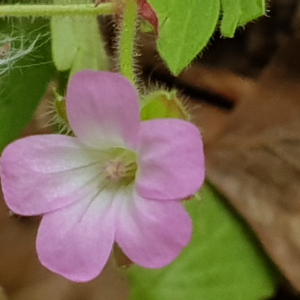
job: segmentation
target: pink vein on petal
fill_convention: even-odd
[[[1,158],[1,170],[2,186],[5,200],[10,209],[16,213],[23,215],[38,215],[61,208],[79,200],[83,197],[92,189],[96,188],[93,181],[99,173],[99,167],[97,163],[99,160],[99,155],[96,151],[84,149],[73,137],[57,135],[39,135],[24,138],[16,141],[4,149]]]
[[[112,192],[102,191],[100,194],[92,196],[92,193],[82,201],[78,202],[67,207],[45,215],[42,220],[39,229],[37,239],[37,248],[38,256],[42,264],[50,270],[76,282],[83,282],[91,280],[98,276],[104,267],[110,255],[115,237],[115,213],[112,202],[114,196]]]

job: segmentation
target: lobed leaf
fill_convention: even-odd
[[[178,75],[207,44],[215,29],[219,15],[220,5],[219,0],[202,1],[196,0],[183,1],[175,0],[167,0],[163,1],[159,0],[148,0],[148,1],[157,14],[159,22],[159,36],[157,42],[157,47],[161,56],[165,61],[168,67],[174,75]]]
[[[222,17],[220,28],[221,32],[224,37],[233,37],[237,27],[245,25],[248,22],[264,14],[265,10],[265,0],[188,0],[184,1],[180,0],[147,0],[156,13],[159,21],[159,33],[157,43],[158,51],[170,70],[174,75],[178,75],[184,68],[188,66],[191,62],[207,45],[217,26],[221,14]]]
[[[248,22],[257,18],[265,14],[265,0],[221,0],[221,7],[223,15],[221,26],[221,32],[224,37],[233,37],[238,26],[244,26]]]

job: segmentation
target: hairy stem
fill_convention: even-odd
[[[120,34],[119,39],[119,52],[120,54],[119,59],[120,69],[120,73],[129,79],[133,84],[135,83],[134,64],[134,47],[136,28],[136,20],[138,12],[138,7],[137,0],[126,0],[125,3],[124,12]]]
[[[97,6],[93,4],[76,4],[64,5],[30,4],[26,4],[22,5],[18,4],[12,5],[0,5],[0,17],[17,17],[40,16],[46,17],[53,16],[61,16],[84,15],[109,15],[115,13],[115,5],[111,3],[102,3]]]

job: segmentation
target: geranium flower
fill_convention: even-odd
[[[188,244],[191,234],[191,220],[179,201],[196,192],[202,183],[204,175],[204,162],[200,134],[196,127],[190,123],[177,119],[158,119],[140,122],[137,91],[126,78],[116,73],[91,71],[87,70],[75,74],[68,85],[66,97],[66,108],[70,124],[76,137],[52,134],[27,137],[16,141],[6,147],[1,158],[2,186],[5,200],[9,208],[14,212],[21,215],[43,215],[37,235],[37,253],[41,263],[49,269],[71,280],[80,282],[93,279],[100,273],[109,258],[114,242],[117,242],[125,254],[135,263],[147,268],[159,268],[168,264],[178,256],[183,247]]]

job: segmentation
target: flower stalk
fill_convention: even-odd
[[[116,9],[114,3],[102,3],[97,6],[93,4],[82,4],[58,5],[38,4],[40,5],[32,4],[28,4],[22,5],[18,4],[12,5],[0,5],[0,17],[27,17],[31,16],[40,17],[62,16],[83,15],[107,15],[114,14]]]
[[[120,32],[119,41],[119,63],[120,73],[124,76],[131,81],[131,83],[135,84],[134,63],[134,45],[136,30],[136,21],[138,13],[138,4],[137,0],[126,0],[124,4],[124,10],[122,23]]]

